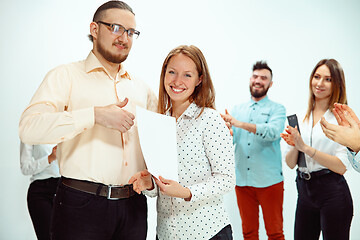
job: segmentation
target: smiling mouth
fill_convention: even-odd
[[[263,86],[257,85],[255,85],[251,86],[255,89],[259,89],[263,88]]]
[[[114,43],[113,45],[118,48],[120,49],[124,49],[127,47],[125,45],[117,43]]]
[[[177,93],[181,93],[182,92],[186,90],[182,88],[178,89],[180,88],[171,87],[173,86],[169,87],[171,88],[173,92]]]

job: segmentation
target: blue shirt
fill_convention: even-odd
[[[237,186],[267,187],[283,181],[282,165],[280,145],[280,135],[283,131],[286,117],[286,111],[284,106],[269,100],[267,96],[258,102],[252,100],[246,103],[234,107],[231,113],[237,120],[244,122],[256,124],[256,134],[247,131],[233,126],[233,142],[235,145],[235,161],[236,183]]]
[[[352,166],[356,171],[360,172],[360,153],[356,153],[351,151],[348,149],[348,158]]]

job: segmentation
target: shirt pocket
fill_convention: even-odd
[[[264,110],[259,110],[259,113],[258,113],[256,118],[255,121],[257,124],[262,123],[268,123],[270,118],[270,110],[268,109],[262,109]]]

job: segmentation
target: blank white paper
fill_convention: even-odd
[[[178,181],[178,171],[176,132],[176,118],[157,113],[147,110],[136,105],[136,114],[140,143],[143,155],[149,172],[156,177],[161,176],[167,179]]]

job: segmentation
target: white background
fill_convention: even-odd
[[[251,73],[252,64],[258,60],[267,60],[274,73],[274,83],[269,92],[269,98],[285,105],[289,114],[307,107],[309,75],[316,63],[323,58],[335,58],[341,63],[345,72],[349,105],[360,115],[359,97],[360,31],[360,2],[356,0],[349,1],[327,0],[314,1],[310,0],[299,1],[259,0],[250,1],[238,0],[206,1],[202,0],[196,1],[184,0],[180,1],[162,0],[157,1],[129,0],[129,4],[134,10],[141,35],[134,45],[126,64],[130,71],[146,82],[157,92],[161,66],[166,55],[173,48],[182,44],[192,44],[198,46],[203,52],[207,60],[215,87],[217,109],[222,112],[226,109],[249,99],[248,81]],[[92,47],[87,38],[90,23],[95,10],[104,2],[97,0],[20,0],[16,1],[0,0],[0,78],[1,82],[0,95],[1,118],[0,217],[0,239],[23,240],[35,238],[26,204],[26,194],[30,178],[21,174],[19,167],[19,152],[18,125],[19,117],[47,72],[58,65],[84,59]],[[284,210],[284,231],[287,239],[293,239],[294,214],[297,196],[294,179],[296,174],[284,164],[285,189]],[[345,174],[354,199],[354,215],[351,231],[351,239],[356,240],[360,239],[360,174],[352,170]],[[225,196],[226,206],[230,214],[235,239],[242,239],[241,230],[241,221],[238,213],[234,192]],[[152,198],[149,202],[149,239],[154,239],[156,220],[155,202]],[[261,219],[260,239],[266,239]]]

